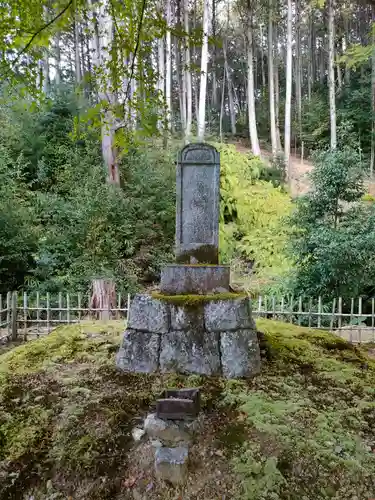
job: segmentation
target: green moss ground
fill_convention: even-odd
[[[131,449],[130,431],[135,418],[145,414],[163,387],[201,385],[207,425],[193,451],[194,459],[188,484],[181,492],[151,482],[146,478],[145,486],[153,484],[152,490],[138,492],[138,498],[161,499],[217,499],[230,492],[228,498],[260,500],[317,500],[321,499],[364,500],[375,497],[375,363],[366,353],[327,333],[267,320],[259,320],[263,364],[262,373],[251,381],[230,381],[192,376],[143,376],[118,373],[113,364],[124,326],[120,322],[103,325],[90,323],[59,328],[48,337],[17,347],[0,356],[0,500],[21,498],[48,499],[134,499],[133,491],[137,486],[133,469],[137,452]]]

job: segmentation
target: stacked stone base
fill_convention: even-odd
[[[125,332],[117,358],[117,365],[121,370],[142,373],[163,372],[192,373],[212,376],[216,375],[231,378],[250,377],[260,372],[260,353],[255,324],[252,318],[249,298],[244,297],[228,300],[216,300],[193,306],[177,306],[162,300],[155,299],[149,295],[136,295],[130,307],[128,328]]]

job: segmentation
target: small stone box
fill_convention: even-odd
[[[198,416],[200,409],[200,396],[199,389],[170,389],[165,391],[162,399],[157,400],[156,409],[157,417],[163,419],[190,420],[195,418]]]

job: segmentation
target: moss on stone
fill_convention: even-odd
[[[198,248],[194,249],[184,252],[180,253],[176,258],[176,262],[179,264],[190,264],[191,256],[198,261],[198,263],[206,264],[211,264],[213,265],[218,264],[218,248],[213,245],[203,245]]]
[[[168,303],[176,306],[197,307],[201,306],[209,302],[214,301],[218,301],[233,300],[247,297],[248,296],[245,292],[241,293],[229,292],[213,294],[201,295],[196,294],[176,295],[166,295],[159,292],[152,292],[152,297],[156,299],[164,301]]]

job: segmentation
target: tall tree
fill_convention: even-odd
[[[186,143],[190,141],[192,121],[192,83],[191,68],[190,47],[189,24],[189,0],[184,0],[184,27],[186,36],[185,37],[185,67],[184,71],[186,90],[186,118],[185,139]]]
[[[290,158],[291,136],[291,107],[292,85],[292,33],[293,25],[292,27],[293,11],[292,0],[288,0],[287,23],[287,44],[286,51],[287,55],[286,66],[286,86],[285,109],[285,119],[284,142],[284,152],[287,178],[290,180]]]
[[[204,0],[203,7],[204,7],[203,16],[203,38],[202,42],[201,63],[200,91],[199,96],[198,128],[198,138],[200,141],[204,141],[205,130],[206,108],[206,99],[207,79],[208,57],[208,47],[209,29],[210,13],[209,11],[210,7],[209,0]]]
[[[233,136],[236,134],[236,118],[234,102],[233,89],[233,85],[227,57],[227,53],[226,40],[224,40],[223,43],[224,68],[224,73],[223,78],[225,82],[225,76],[227,82],[228,92],[229,108],[231,127],[231,132]],[[221,109],[224,110],[224,97],[222,103]],[[225,92],[225,87],[223,84],[223,96]]]
[[[166,71],[165,86],[166,84],[165,96],[167,108],[167,127],[169,131],[171,129],[172,111],[172,56],[171,33],[171,0],[166,0],[166,21],[167,25],[166,40]]]
[[[253,13],[252,0],[247,0],[247,57],[248,103],[248,120],[252,152],[256,156],[260,156],[261,153],[259,144],[256,119],[255,100],[254,77],[254,68],[253,35]]]
[[[275,100],[274,81],[275,83],[274,70],[273,43],[273,0],[269,0],[269,12],[268,35],[268,75],[269,95],[270,117],[271,144],[272,150],[272,154],[274,158],[276,157],[278,150],[276,127]]]
[[[334,27],[335,19],[335,0],[328,0],[328,75],[329,97],[330,123],[330,142],[332,150],[336,149],[337,144],[336,121],[336,111],[335,88],[335,74],[334,70],[335,56],[335,31]]]

